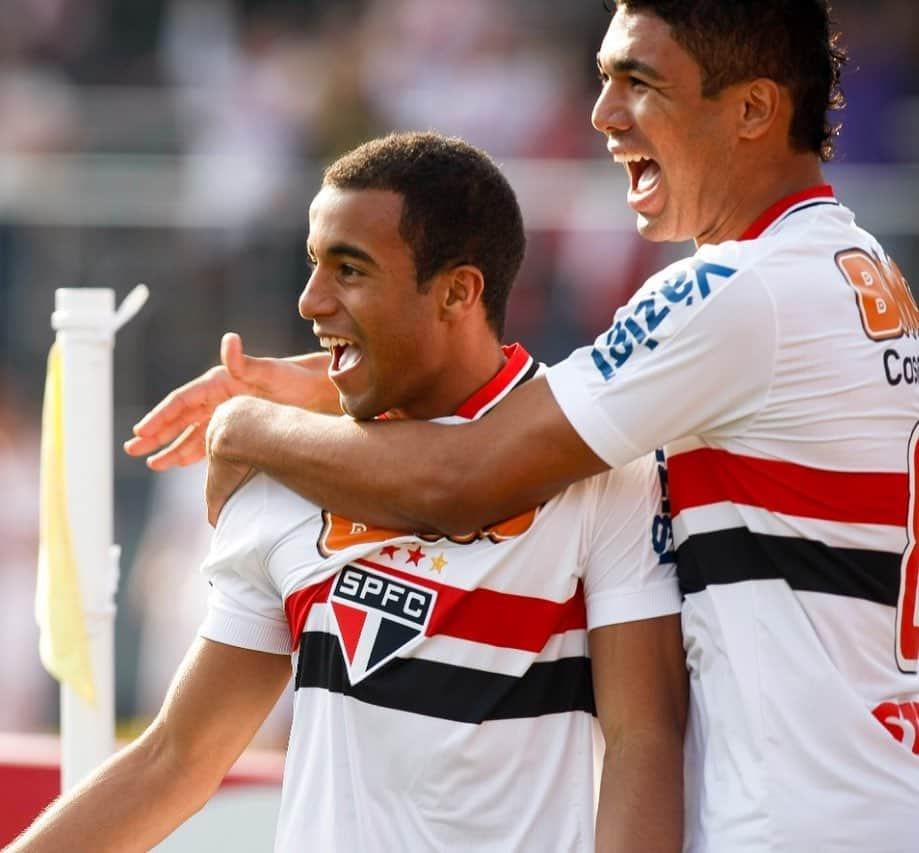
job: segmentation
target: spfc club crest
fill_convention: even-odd
[[[352,685],[362,680],[407,647],[422,638],[429,621],[437,595],[435,591],[377,570],[372,571],[360,566],[348,565],[341,570],[334,585],[329,601],[335,616],[341,646]]]

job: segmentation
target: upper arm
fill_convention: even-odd
[[[645,453],[684,437],[735,429],[758,412],[768,394],[773,378],[777,341],[775,306],[766,284],[752,270],[737,271],[693,260],[658,280],[652,279],[629,303],[618,310],[610,330],[548,371],[548,380],[559,405],[584,441],[612,467],[619,467]],[[701,277],[705,279],[707,296],[700,299]]]
[[[688,680],[683,649],[679,613],[596,628],[589,633],[589,642],[598,718],[609,748],[635,732],[657,731],[667,736],[678,734],[680,745],[685,725],[688,701]]]
[[[598,716],[605,743],[596,826],[596,850],[605,853],[679,851],[682,847],[683,825],[683,742],[688,700],[687,674],[683,660],[679,618],[677,614],[597,628],[588,633]]]

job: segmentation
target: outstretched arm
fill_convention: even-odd
[[[150,849],[202,807],[262,723],[291,677],[290,657],[246,650],[199,638],[190,649],[175,678],[158,717],[141,737],[112,757],[77,788],[55,801],[22,836],[7,848],[8,853],[54,853],[64,850],[83,850],[98,853]]]
[[[605,742],[605,747],[597,822],[596,850],[600,853],[678,853],[682,847],[683,823],[683,742],[688,700],[688,685],[680,629],[680,615],[673,615],[608,626],[590,631],[589,642],[598,715]]]
[[[221,364],[171,392],[134,427],[135,437],[125,442],[124,449],[130,456],[150,455],[147,464],[154,470],[161,471],[174,466],[193,464],[204,457],[206,428],[214,411],[219,404],[237,395],[248,395],[331,414],[340,414],[338,392],[327,376],[328,356],[322,352],[285,359],[252,357],[244,353],[241,338],[236,333],[226,333],[221,342]]]
[[[218,407],[208,433],[209,462],[208,485],[209,516],[212,521],[248,466],[258,468],[316,503],[346,517],[387,527],[464,534],[537,505],[573,482],[608,468],[585,444],[563,414],[543,377],[525,383],[482,419],[468,424],[451,426],[412,421],[361,422],[318,415],[256,399],[237,397]]]

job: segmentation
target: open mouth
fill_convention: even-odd
[[[640,194],[644,194],[655,186],[660,176],[660,168],[656,161],[647,158],[643,158],[639,160],[630,162],[627,167],[629,172],[633,192]]]
[[[320,336],[319,341],[322,347],[329,350],[332,358],[329,370],[330,375],[343,373],[355,367],[361,360],[362,352],[355,342],[340,337]]]
[[[630,205],[634,207],[639,206],[654,193],[660,184],[662,175],[660,166],[656,160],[639,155],[615,154],[614,160],[624,165],[629,175],[630,183],[628,198]]]

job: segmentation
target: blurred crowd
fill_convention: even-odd
[[[127,437],[132,423],[167,391],[215,362],[220,332],[235,328],[255,354],[290,354],[315,346],[308,327],[295,312],[304,277],[305,212],[325,163],[362,141],[393,129],[432,129],[464,137],[507,165],[528,219],[529,252],[511,303],[507,338],[521,340],[539,357],[550,362],[603,329],[616,306],[675,250],[638,241],[628,216],[608,219],[583,203],[589,189],[609,197],[611,208],[623,208],[621,180],[610,165],[588,172],[580,196],[565,176],[606,154],[588,118],[597,87],[594,57],[609,16],[600,0],[561,4],[555,0],[109,0],[0,0],[0,471],[0,581],[5,647],[23,654],[0,656],[0,729],[41,730],[53,727],[57,711],[51,682],[38,668],[32,606],[37,530],[38,415],[55,287],[111,286],[120,300],[138,280],[150,284],[151,302],[119,338],[115,371],[116,437]],[[195,570],[210,536],[201,507],[201,466],[155,478],[116,449],[116,538],[124,547],[118,628],[118,715],[123,719],[148,716],[155,709],[202,612],[206,589]],[[919,162],[919,15],[914,0],[837,0],[833,5],[852,59],[843,82],[849,99],[837,168],[897,178]],[[887,241],[907,276],[919,281],[915,220],[919,201],[912,197],[897,218],[866,223]],[[266,734],[267,741],[283,741],[282,722]]]

